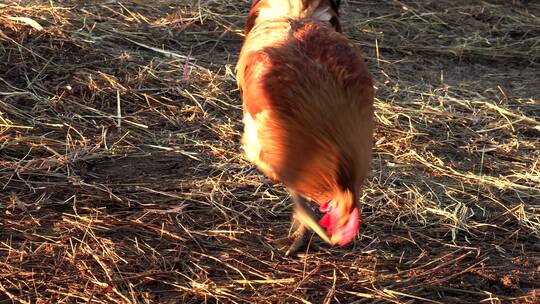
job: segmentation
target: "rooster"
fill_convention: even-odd
[[[374,87],[360,49],[349,41],[341,32],[341,27],[338,16],[339,0],[254,0],[245,25],[245,39],[236,68],[238,85],[243,103],[243,115],[244,131],[242,139],[242,147],[246,158],[273,181],[282,183],[288,190],[295,205],[293,216],[293,230],[286,240],[286,256],[295,252],[306,243],[309,228],[330,244],[344,246],[352,241],[357,233],[359,225],[359,199],[362,185],[370,169],[373,129],[373,109]],[[319,222],[310,204],[316,204],[324,215]]]

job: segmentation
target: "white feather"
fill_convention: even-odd
[[[249,113],[245,113],[243,121],[244,123],[244,133],[242,141],[242,147],[244,151],[245,155],[248,160],[252,162],[256,162],[259,156],[261,149],[261,145],[258,138],[257,133],[258,133],[257,126],[256,122]]]
[[[312,16],[312,18],[317,20],[326,22],[331,20],[332,16],[331,12],[329,7],[325,7],[315,11]]]

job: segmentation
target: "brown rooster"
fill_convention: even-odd
[[[237,80],[243,102],[244,128],[242,143],[246,158],[253,163],[269,178],[286,186],[295,204],[293,227],[295,231],[287,238],[289,245],[286,255],[296,252],[305,242],[308,227],[317,233],[322,239],[331,244],[347,245],[357,234],[359,223],[359,195],[370,166],[373,129],[373,104],[374,88],[360,49],[342,36],[338,16],[339,0],[254,0],[245,27],[246,36],[237,66]],[[319,223],[308,202],[316,203],[324,214]]]

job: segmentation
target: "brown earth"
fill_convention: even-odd
[[[377,87],[377,125],[372,173],[366,185],[360,235],[350,247],[332,249],[315,237],[306,253],[287,259],[274,249],[272,241],[287,234],[291,208],[284,188],[270,183],[240,155],[241,105],[234,79],[234,67],[242,40],[241,30],[249,5],[247,1],[233,2],[216,0],[186,1],[68,1],[10,1],[0,4],[0,303],[220,303],[539,303],[540,276],[540,5],[535,1],[352,1],[342,0],[344,33],[363,48]]]

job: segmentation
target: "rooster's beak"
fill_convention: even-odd
[[[312,211],[307,203],[306,199],[300,196],[298,202],[295,206],[295,215],[297,220],[303,225],[308,227],[326,242],[330,244],[334,244],[324,228],[320,225],[313,211]]]

